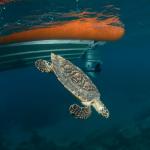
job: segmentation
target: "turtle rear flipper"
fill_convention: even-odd
[[[52,68],[51,70],[51,65],[48,61],[40,59],[36,61],[35,64],[36,68],[42,72],[46,72],[47,73],[51,72]]]
[[[80,119],[86,119],[90,116],[91,112],[91,108],[89,107],[80,107],[80,106],[76,104],[72,104],[69,108],[69,110],[70,114],[74,116],[75,118]]]

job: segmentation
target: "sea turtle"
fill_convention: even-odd
[[[73,95],[79,99],[83,106],[82,107],[76,104],[72,104],[69,108],[70,113],[76,118],[85,119],[86,119],[90,116],[91,112],[91,106],[93,106],[97,112],[106,118],[110,117],[109,116],[109,112],[107,108],[105,106],[100,99],[100,94],[98,90],[87,75],[79,68],[73,64],[68,60],[60,56],[53,53],[51,53],[51,63],[45,60],[40,59],[35,62],[35,66],[42,72],[51,73],[49,72],[54,72],[58,80],[62,83],[64,87],[70,91]]]

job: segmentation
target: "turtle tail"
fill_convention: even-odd
[[[76,104],[72,104],[69,108],[69,111],[71,115],[75,118],[80,119],[86,119],[90,116],[91,112],[91,108],[89,107],[80,107],[80,106]]]

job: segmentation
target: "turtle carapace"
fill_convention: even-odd
[[[87,75],[78,67],[73,64],[69,61],[62,57],[53,53],[51,53],[51,63],[45,60],[42,60],[40,59],[35,62],[35,66],[42,72],[47,72],[45,73],[53,72],[56,76],[58,80],[62,83],[65,88],[71,92],[74,96],[78,98],[83,106],[80,106],[76,104],[72,104],[69,108],[69,111],[75,118],[86,119],[91,115],[91,106],[93,106],[97,112],[106,118],[110,117],[109,116],[109,112],[108,110],[103,103],[100,98],[100,93],[96,87]]]

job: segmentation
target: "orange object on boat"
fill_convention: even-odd
[[[0,38],[0,44],[4,44],[18,42],[30,41],[37,40],[59,39],[72,39],[87,40],[106,41],[111,41],[120,39],[124,34],[125,31],[123,27],[114,25],[112,24],[119,23],[118,20],[113,20],[117,18],[110,18],[103,20],[98,20],[95,18],[81,18],[83,19],[79,19],[58,24],[54,24],[47,27],[32,29],[26,31],[15,33],[1,37]]]

